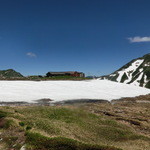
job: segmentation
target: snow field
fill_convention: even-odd
[[[148,94],[150,93],[150,89],[148,89],[131,85],[104,80],[86,80],[84,81],[0,81],[0,102],[8,102],[23,101],[31,103],[36,102],[35,100],[43,99],[44,98],[48,98],[55,101],[71,100],[78,99],[100,99],[112,101],[110,100],[114,99],[118,99],[124,97],[131,97]]]

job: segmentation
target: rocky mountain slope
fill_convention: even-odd
[[[16,72],[16,71],[12,69],[7,69],[9,70],[0,70],[0,79],[9,79],[20,78],[24,76],[18,72]]]
[[[132,84],[138,86],[149,88],[150,88],[150,54],[147,54],[142,57],[135,59],[131,61],[116,71],[109,75],[103,76],[99,78],[102,79],[109,80],[123,83]]]

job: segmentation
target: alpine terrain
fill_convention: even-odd
[[[128,63],[116,71],[109,75],[101,76],[100,79],[109,80],[123,83],[132,84],[138,86],[149,88],[150,88],[150,53],[145,55],[144,56],[133,60]]]

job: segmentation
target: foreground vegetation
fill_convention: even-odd
[[[42,76],[29,76],[24,78],[27,80],[40,80],[38,81],[47,80],[83,80],[92,79],[90,78],[84,77],[80,77],[66,76],[54,76],[50,77]]]
[[[27,150],[122,150],[150,150],[150,131],[149,116],[150,112],[149,108],[150,104],[138,103],[128,103],[119,103],[114,105],[107,103],[84,104],[63,106],[35,106],[31,107],[27,106],[11,107],[0,107],[0,149],[5,150],[3,149],[19,150],[23,146],[25,146]]]
[[[77,81],[84,80],[88,80],[92,78],[84,77],[79,77],[65,76],[55,76],[51,77],[41,76],[28,76],[26,77],[9,77],[1,78],[0,76],[0,80],[11,80],[9,81],[14,80],[19,80],[23,81],[21,80],[34,81],[40,81],[55,80],[73,80]]]

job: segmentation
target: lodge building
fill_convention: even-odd
[[[49,72],[45,75],[48,77],[59,76],[66,76],[79,77],[85,77],[85,74],[83,72],[71,71],[67,71],[65,72]]]

